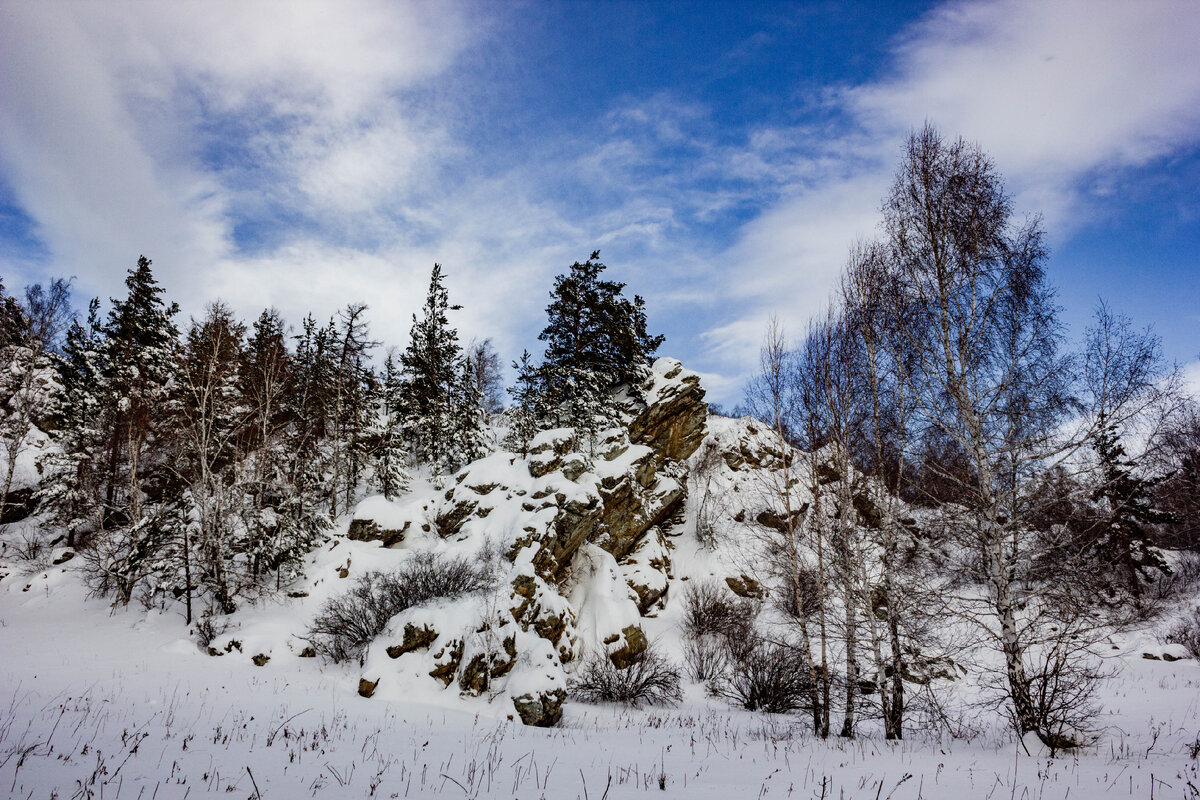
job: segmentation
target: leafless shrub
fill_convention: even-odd
[[[1196,607],[1190,615],[1183,618],[1165,637],[1167,642],[1181,645],[1185,647],[1192,658],[1200,659],[1200,607]]]
[[[1200,553],[1181,551],[1168,573],[1160,575],[1146,586],[1145,596],[1147,600],[1161,604],[1179,597],[1192,596],[1200,592]]]
[[[1068,630],[1044,646],[1040,659],[1032,659],[1028,667],[1029,687],[1039,734],[1053,755],[1059,750],[1082,746],[1094,735],[1100,707],[1096,699],[1099,685],[1110,676],[1100,665],[1088,646],[1087,637],[1079,637]]]
[[[493,581],[493,573],[483,563],[463,558],[447,558],[428,553],[420,553],[404,566],[389,573],[373,572],[363,575],[349,591],[327,601],[310,625],[306,637],[318,654],[337,662],[360,658],[368,644],[383,631],[392,617],[408,608],[426,603],[436,598],[452,598],[489,588]]]
[[[676,705],[682,700],[681,677],[678,668],[659,653],[652,643],[634,662],[624,669],[616,667],[604,652],[595,652],[586,657],[571,682],[571,694],[584,702],[616,702],[634,707]]]
[[[711,682],[709,688],[713,694],[738,703],[748,710],[775,713],[786,713],[806,706],[811,694],[809,673],[800,651],[784,644],[770,642],[751,636],[753,641],[738,651],[729,651],[730,663],[726,674]]]
[[[198,621],[195,628],[195,634],[198,642],[203,649],[210,646],[212,642],[228,630],[228,625],[225,619],[210,613],[205,613]]]
[[[783,586],[781,590],[773,594],[775,606],[788,617],[794,620],[804,616],[811,616],[819,606],[821,588],[816,570],[805,566],[785,572],[783,579]]]
[[[708,635],[737,639],[747,633],[756,614],[753,602],[735,596],[727,589],[713,582],[690,583],[684,594],[685,612],[682,624],[684,637],[695,639]]]
[[[686,638],[684,645],[684,663],[690,677],[697,682],[708,683],[725,677],[729,664],[729,648],[721,638],[709,635],[702,636]]]
[[[696,533],[702,544],[711,549],[717,545],[717,522],[728,513],[728,503],[723,493],[713,486],[713,482],[723,461],[719,447],[716,442],[710,440],[703,443],[693,459],[689,473],[689,493],[695,499],[696,517]]]
[[[45,559],[47,549],[44,537],[37,530],[22,532],[13,545],[15,554],[19,559],[30,562],[39,562]]]
[[[982,683],[992,697],[989,703],[1004,709],[1017,731],[1033,731],[1049,749],[1052,757],[1059,752],[1084,746],[1094,738],[1100,707],[1097,699],[1099,685],[1112,676],[1092,650],[1097,640],[1097,632],[1084,617],[1069,621],[1047,619],[1039,627],[1046,632],[1039,640],[1026,642],[1024,668],[1027,681],[1032,726],[1023,728],[1009,694],[1011,688],[1001,668],[985,674]]]

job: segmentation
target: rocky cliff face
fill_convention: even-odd
[[[528,457],[500,452],[466,466],[440,500],[424,505],[418,518],[385,529],[371,519],[356,519],[350,527],[357,538],[379,538],[384,545],[405,547],[408,533],[425,535],[435,546],[462,552],[498,551],[505,598],[498,609],[474,609],[465,631],[444,614],[416,610],[393,622],[393,639],[379,648],[407,666],[422,659],[431,677],[470,695],[506,693],[523,722],[533,725],[556,724],[565,698],[565,666],[578,657],[583,646],[604,647],[616,664],[627,661],[647,646],[638,620],[664,600],[671,567],[669,542],[663,531],[682,510],[686,492],[686,462],[704,438],[707,409],[698,376],[673,359],[659,359],[642,385],[629,389],[620,399],[621,415],[590,444],[578,441],[570,429],[546,431],[534,440]],[[388,665],[372,656],[381,671]]]

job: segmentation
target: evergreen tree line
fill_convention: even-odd
[[[6,470],[0,506],[2,516],[16,466],[35,426],[49,432],[55,445],[39,467],[51,478],[42,482],[36,502],[48,525],[80,549],[97,592],[114,597],[118,603],[182,601],[188,623],[199,613],[230,613],[242,598],[286,586],[300,573],[304,555],[323,540],[332,522],[368,491],[392,498],[408,489],[414,468],[437,480],[495,447],[488,419],[504,410],[500,361],[489,340],[461,346],[440,264],[433,267],[426,302],[413,318],[409,343],[402,352],[388,352],[376,370],[365,304],[351,304],[322,325],[310,314],[293,335],[277,311],[268,308],[248,327],[219,301],[180,331],[178,305],[167,302],[144,256],[126,278],[127,293],[102,316],[98,300],[91,301],[85,319],[72,319],[64,281],[29,289],[24,306],[0,289],[1,343],[11,381],[4,388]],[[555,280],[544,339],[550,342],[543,365],[534,368],[525,354],[510,427],[525,446],[535,431],[570,423],[593,430],[613,385],[639,376],[661,338],[646,335],[643,302],[623,300],[623,285],[597,279],[604,266],[593,258]]]

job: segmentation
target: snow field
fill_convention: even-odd
[[[398,696],[384,682],[375,698],[363,699],[354,692],[357,667],[329,667],[276,650],[263,668],[249,661],[285,604],[253,610],[238,633],[244,649],[216,659],[201,653],[176,615],[130,609],[112,613],[102,601],[88,600],[64,566],[30,576],[10,575],[0,583],[0,793],[15,798],[354,797],[474,797],[553,798],[698,797],[935,798],[1198,797],[1198,761],[1190,754],[1200,733],[1200,670],[1192,659],[1171,662],[1142,659],[1145,641],[1129,640],[1113,657],[1120,673],[1104,687],[1105,732],[1095,746],[1054,760],[1025,755],[1004,729],[994,727],[968,741],[925,737],[918,732],[901,742],[885,742],[873,728],[856,741],[814,739],[799,716],[760,715],[729,708],[692,685],[680,709],[643,711],[568,703],[561,728],[531,729],[507,718],[508,704],[467,703],[453,690]]]

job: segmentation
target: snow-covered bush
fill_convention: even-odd
[[[201,616],[194,629],[197,640],[202,648],[208,648],[214,640],[227,631],[229,625],[224,619],[210,613],[206,613]]]
[[[679,669],[656,650],[655,645],[651,644],[625,668],[618,668],[604,652],[593,653],[584,660],[570,684],[571,695],[585,702],[615,702],[637,707],[645,706],[677,705],[682,700],[681,679]]]
[[[351,590],[327,601],[309,627],[306,638],[318,653],[336,662],[359,658],[369,643],[384,630],[392,617],[409,608],[440,598],[453,598],[490,588],[494,580],[492,570],[484,563],[460,557],[450,558],[431,553],[418,553],[406,565],[389,573],[371,572],[361,576]]]

